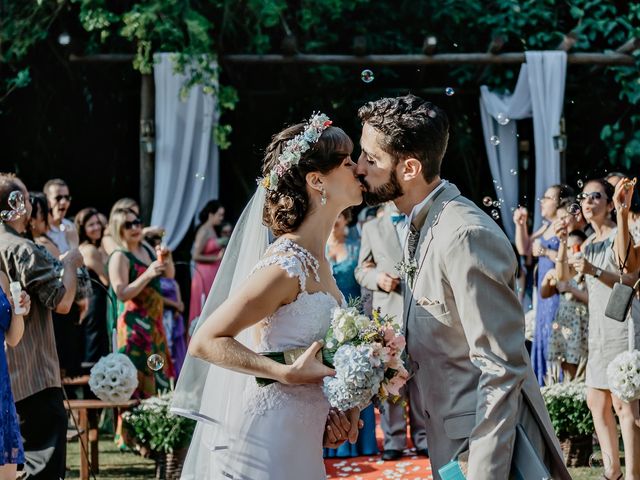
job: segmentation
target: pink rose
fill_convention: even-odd
[[[400,389],[406,384],[406,380],[402,379],[398,374],[388,381],[386,388],[388,392],[392,395],[397,396],[400,394]]]
[[[385,344],[388,344],[397,336],[393,327],[385,327],[384,330],[384,336]]]
[[[397,351],[401,351],[405,348],[406,344],[405,336],[401,335],[397,335],[389,341],[387,342],[387,346],[388,346],[393,350]]]

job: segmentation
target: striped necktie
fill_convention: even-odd
[[[416,251],[417,250],[418,242],[420,236],[420,232],[411,222],[410,226],[410,230],[407,241],[408,243],[408,251],[409,259],[414,260]]]

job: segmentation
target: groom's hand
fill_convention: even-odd
[[[356,408],[345,413],[336,409],[332,408],[329,413],[326,423],[323,441],[323,446],[327,448],[337,448],[347,440],[354,444],[357,440],[358,432],[358,428],[362,428],[362,423],[359,419],[359,410]]]

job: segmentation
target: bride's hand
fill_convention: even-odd
[[[336,375],[334,370],[326,366],[316,358],[316,354],[323,348],[323,341],[316,341],[291,365],[287,369],[282,383],[289,384],[310,384],[321,383],[324,377]]]

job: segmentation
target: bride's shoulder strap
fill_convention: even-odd
[[[253,269],[252,274],[256,271],[272,265],[276,265],[283,269],[290,278],[294,277],[298,278],[301,292],[306,290],[306,282],[309,275],[313,274],[314,278],[319,282],[318,267],[318,262],[311,254],[301,247],[287,239],[275,242],[268,248],[263,257]]]

